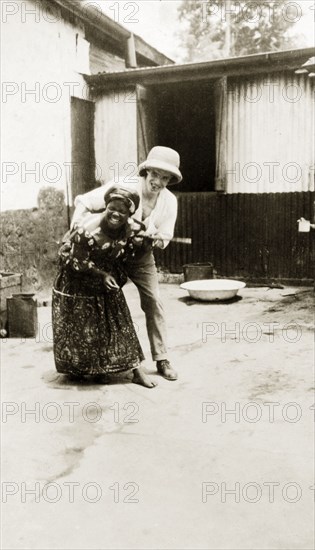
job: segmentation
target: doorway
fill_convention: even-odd
[[[154,94],[156,98],[156,117],[157,121],[156,138],[156,144],[172,147],[179,152],[181,159],[181,169],[183,176],[183,181],[178,185],[172,186],[172,190],[182,192],[215,192],[216,150],[215,91],[215,81],[199,82],[194,83],[188,82],[165,85],[155,87]]]

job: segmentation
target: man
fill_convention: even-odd
[[[147,158],[139,167],[139,176],[136,183],[127,183],[122,180],[119,181],[127,188],[134,188],[140,194],[140,205],[133,217],[144,223],[146,230],[139,235],[139,247],[133,259],[127,263],[127,272],[129,277],[137,287],[140,297],[141,307],[145,314],[147,331],[151,349],[152,359],[156,362],[157,370],[166,380],[176,380],[178,376],[167,358],[166,326],[163,307],[159,294],[158,278],[152,248],[157,247],[164,249],[169,243],[173,236],[177,213],[177,198],[167,189],[167,185],[178,183],[183,179],[179,169],[180,161],[179,153],[169,147],[155,146],[149,153]],[[100,211],[105,208],[104,195],[106,188],[114,183],[110,182],[101,187],[79,196],[75,200],[75,210],[72,223],[79,220],[87,211],[92,212]]]

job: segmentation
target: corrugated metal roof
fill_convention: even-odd
[[[310,57],[315,53],[314,47],[274,52],[268,52],[260,54],[253,54],[245,56],[219,59],[203,62],[194,62],[178,64],[171,64],[154,67],[145,67],[105,72],[90,76],[86,76],[87,81],[93,85],[100,86],[111,81],[134,82],[141,80],[156,80],[158,84],[158,80],[163,76],[163,84],[167,79],[175,81],[184,78],[190,79],[193,74],[195,78],[214,77],[226,75],[266,72],[277,70],[283,70],[297,68]]]
[[[179,64],[171,63],[173,64],[168,64],[161,66],[152,67],[152,66],[139,67],[135,68],[126,68],[121,70],[117,70],[103,71],[96,74],[98,75],[94,75],[92,76],[109,75],[113,75],[123,73],[123,74],[130,73],[136,73],[140,71],[143,71],[153,69],[157,69],[162,67],[165,68],[170,67],[174,67],[174,65],[178,65]],[[180,64],[183,66],[189,64]]]

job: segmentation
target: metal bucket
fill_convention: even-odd
[[[184,278],[185,282],[196,280],[211,279],[213,278],[213,264],[209,262],[203,263],[197,263],[187,264],[183,265]]]
[[[37,331],[37,323],[38,319],[37,312],[37,301],[33,293],[21,293],[19,294],[13,294],[12,297],[7,299],[8,332],[10,337],[14,337],[29,338],[36,337]]]

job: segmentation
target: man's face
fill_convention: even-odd
[[[104,220],[109,228],[113,229],[117,229],[121,227],[126,223],[129,216],[129,211],[127,205],[123,201],[118,199],[113,199],[115,200],[110,201],[105,210],[104,215]]]
[[[163,170],[157,169],[147,169],[146,183],[149,191],[154,193],[158,193],[168,185],[172,178],[172,175],[168,172]]]

